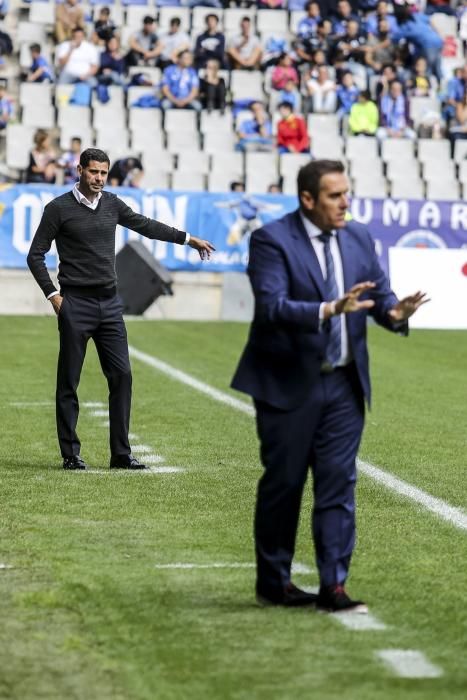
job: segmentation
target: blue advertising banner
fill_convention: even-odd
[[[116,252],[120,250],[128,240],[140,239],[157,259],[170,270],[245,271],[248,255],[248,241],[251,232],[266,222],[284,215],[297,207],[297,197],[280,195],[252,195],[241,193],[187,193],[121,188],[116,192],[133,210],[209,240],[215,245],[216,252],[210,261],[201,263],[196,252],[189,248],[146,239],[131,231],[118,227],[116,233]],[[429,201],[353,199],[348,217],[367,225],[374,238],[383,269],[387,270],[387,252],[389,247],[400,246],[431,248],[467,248],[467,202],[439,202]],[[2,186],[0,193],[0,268],[25,268],[27,254],[45,204],[69,188],[37,185]],[[57,264],[55,251],[52,247],[46,263],[53,269]]]

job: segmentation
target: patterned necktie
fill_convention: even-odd
[[[337,284],[335,276],[334,263],[330,248],[331,232],[324,232],[319,236],[319,240],[324,244],[324,249],[326,269],[326,278],[325,283],[326,297],[326,301],[332,301],[339,298]],[[331,367],[335,367],[341,359],[342,349],[341,326],[341,321],[340,314],[329,319],[330,328],[329,341],[326,349],[325,360]]]

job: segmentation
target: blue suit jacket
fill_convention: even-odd
[[[325,299],[324,280],[318,260],[297,210],[255,231],[251,236],[248,272],[255,299],[255,312],[247,344],[232,382],[232,387],[282,410],[290,410],[300,405],[309,394],[309,388],[319,376],[329,335],[329,324],[319,322],[319,306]],[[393,326],[386,313],[398,302],[379,264],[375,250],[374,241],[366,228],[359,224],[351,223],[337,233],[342,260],[345,290],[349,289],[358,282],[373,281],[377,286],[362,298],[374,298],[375,306],[369,311],[377,323],[389,329],[407,333],[407,324]],[[349,342],[364,395],[369,403],[371,395],[366,334],[367,310],[346,315]]]

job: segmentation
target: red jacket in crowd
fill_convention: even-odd
[[[291,145],[294,151],[298,152],[309,151],[310,141],[307,131],[306,123],[303,118],[292,113],[287,119],[283,119],[278,122],[277,142],[278,146],[282,146],[288,149]]]

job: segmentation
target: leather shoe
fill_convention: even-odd
[[[111,457],[110,464],[110,469],[116,469],[139,470],[143,470],[147,469],[147,466],[138,461],[133,455],[129,454],[130,455],[116,455]]]
[[[256,591],[256,595],[258,603],[264,606],[275,605],[289,607],[315,606],[317,601],[317,595],[312,593],[305,592],[290,582],[285,588],[264,588],[257,586]]]
[[[72,455],[63,459],[63,469],[68,470],[85,470],[87,467],[86,463],[82,459],[79,455]]]
[[[347,594],[343,585],[334,585],[332,586],[321,586],[318,596],[317,605],[318,608],[327,612],[337,612],[352,611],[362,613],[368,613],[368,606],[363,601],[353,600]]]

